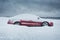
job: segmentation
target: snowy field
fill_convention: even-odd
[[[13,25],[7,24],[7,21],[10,19],[5,17],[0,17],[0,40],[60,40],[60,20],[56,20],[54,19],[52,20],[54,24],[54,26],[52,27],[45,26],[43,27],[29,27],[25,26]]]

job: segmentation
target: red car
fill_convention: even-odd
[[[52,20],[45,19],[41,19],[40,16],[35,15],[31,14],[21,14],[19,15],[18,15],[14,17],[11,18],[8,22],[8,24],[16,24],[26,26],[30,26],[28,27],[35,26],[45,26],[45,25],[49,26],[53,26],[53,22],[50,21]]]
[[[53,22],[46,22],[48,21],[39,22],[28,20],[23,20],[12,22],[14,21],[10,20],[9,19],[8,24],[16,24],[26,26],[30,26],[28,27],[35,26],[43,26],[47,25],[48,26],[53,26]]]

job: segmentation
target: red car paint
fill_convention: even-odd
[[[26,21],[28,20],[22,20],[18,21],[15,22],[19,22],[19,25],[28,26],[44,26],[42,24],[44,23],[42,22],[37,22],[30,20]],[[48,26],[53,26],[53,22],[48,22]],[[13,21],[9,20],[8,23],[9,24],[14,24]]]
[[[49,26],[53,26],[53,22],[49,22],[48,25]]]
[[[15,24],[10,20],[9,19],[8,24]]]
[[[42,26],[42,22],[41,22],[29,21],[21,20],[20,23],[20,25],[31,26]]]

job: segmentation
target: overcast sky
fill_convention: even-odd
[[[31,14],[29,13],[34,14],[44,17],[42,16],[46,17],[44,16],[52,17],[50,16],[55,17],[60,17],[60,0],[0,0],[0,16],[12,16],[22,14],[27,13]]]

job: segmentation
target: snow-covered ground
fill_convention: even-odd
[[[60,20],[58,20],[52,19],[52,20],[54,24],[54,26],[52,27],[45,26],[43,27],[29,27],[25,26],[13,25],[7,24],[7,21],[10,19],[5,17],[0,17],[0,40],[60,40]],[[47,20],[49,20],[48,18]]]

